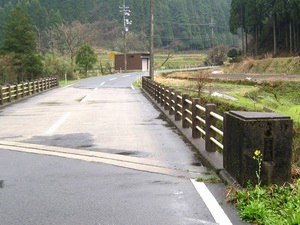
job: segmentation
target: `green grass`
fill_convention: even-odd
[[[78,81],[79,80],[68,80],[67,83],[63,80],[59,81],[59,86],[63,86],[61,87],[66,86],[72,84]]]
[[[246,188],[241,190],[236,191],[231,200],[235,203],[236,206],[239,211],[240,217],[245,221],[253,224],[264,225],[296,225],[300,224],[300,213],[299,209],[300,201],[300,179],[293,184],[286,184],[282,186],[273,185],[266,187],[262,187],[258,185],[254,186],[254,187],[250,185]]]
[[[261,186],[261,172],[262,160],[263,158],[260,151],[256,150],[253,158],[259,163],[256,171],[257,183],[254,187],[249,181],[247,187],[243,189],[238,189],[232,188],[234,194],[229,195],[229,200],[234,203],[239,211],[240,216],[243,220],[252,224],[263,225],[296,225],[300,224],[300,213],[299,209],[300,201],[300,179],[296,180],[292,183],[287,183],[281,186],[277,185]]]
[[[204,182],[213,183],[217,183],[218,181],[218,179],[214,176],[212,176],[208,178],[198,177],[196,178],[196,182]]]
[[[171,54],[171,56],[170,58],[165,65],[161,68],[162,63],[167,59],[168,54],[163,54],[159,53],[154,55],[155,59],[154,58],[156,68],[166,69],[180,68],[193,67],[200,66],[204,64],[204,62],[206,55],[202,54],[203,53],[187,54]]]

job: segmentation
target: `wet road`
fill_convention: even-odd
[[[132,74],[113,75],[83,80],[71,86],[56,89],[42,94],[5,108],[0,111],[0,180],[4,180],[4,186],[0,191],[0,224],[149,224],[216,224],[221,218],[215,218],[193,185],[189,178],[214,176],[200,164],[192,147],[183,140],[172,126],[165,121],[159,111],[136,89],[132,86],[132,82],[140,77],[143,73],[130,73]],[[213,192],[218,202],[224,202],[224,188],[222,184],[208,184],[209,189]],[[223,208],[233,224],[241,224],[232,208],[224,204]],[[223,224],[229,224],[223,219]]]

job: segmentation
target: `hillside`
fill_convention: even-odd
[[[225,44],[232,46],[236,46],[238,41],[237,37],[229,32],[229,21],[231,0],[166,0],[155,0],[155,43],[157,47],[171,48],[177,50],[197,50],[206,49],[211,47],[213,38],[214,45]],[[83,23],[93,23],[97,22],[103,25],[109,20],[110,26],[106,28],[107,34],[117,27],[122,28],[117,32],[110,36],[110,40],[116,39],[116,36],[122,36],[121,31],[123,26],[122,17],[119,11],[119,7],[123,5],[123,0],[63,0],[2,0],[0,3],[0,28],[4,26],[7,18],[18,1],[28,12],[32,18],[36,27],[40,29],[44,29],[57,23],[66,22],[79,21]],[[132,24],[129,28],[129,34],[137,36],[138,40],[142,42],[144,46],[147,46],[149,30],[149,0],[126,0],[126,4],[131,10],[130,20],[132,20]],[[3,38],[3,29],[0,29],[0,43]],[[212,27],[215,35],[212,37]]]

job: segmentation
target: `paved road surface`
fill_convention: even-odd
[[[199,161],[193,148],[178,135],[172,125],[165,121],[162,115],[141,93],[132,86],[132,82],[140,77],[143,73],[130,73],[132,74],[113,75],[83,80],[71,86],[55,89],[0,110],[0,178],[4,184],[0,191],[0,225],[21,224],[99,224],[103,225],[150,224],[241,224],[234,210],[224,202],[224,187],[221,183],[207,184],[198,183],[195,187],[190,178],[201,177],[205,178],[213,176]],[[207,188],[213,193],[216,199],[208,196]],[[222,209],[217,205],[213,205],[214,201],[222,203]],[[223,214],[223,209],[227,215]]]

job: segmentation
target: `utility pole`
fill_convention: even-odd
[[[209,26],[211,29],[211,33],[212,31],[211,35],[212,49],[213,64],[215,64],[215,60],[214,47],[215,43],[214,45],[214,28],[216,24],[215,23],[213,18],[211,18],[211,23],[210,21]]]
[[[124,46],[124,71],[127,72],[127,48],[126,31],[127,33],[129,29],[128,25],[130,25],[133,23],[128,18],[126,18],[130,16],[130,12],[129,7],[126,6],[125,0],[123,0],[123,6],[119,7],[120,11],[120,12],[123,16],[123,28]]]
[[[150,76],[151,80],[154,80],[154,0],[150,0]]]

